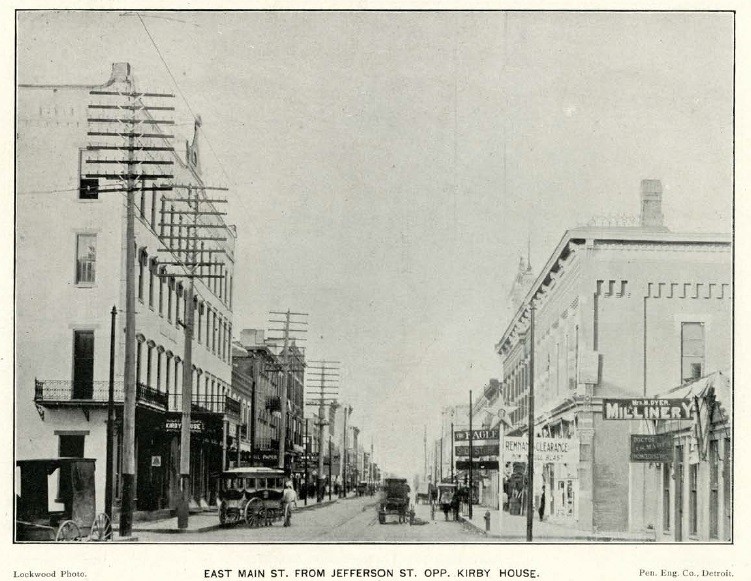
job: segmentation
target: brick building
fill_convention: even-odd
[[[537,496],[545,483],[549,518],[590,530],[611,531],[641,531],[654,528],[658,515],[644,500],[656,492],[646,465],[629,463],[630,434],[639,428],[632,423],[602,420],[602,398],[653,397],[673,387],[731,366],[731,237],[727,234],[679,233],[669,231],[663,224],[660,183],[655,180],[643,180],[640,224],[629,227],[586,227],[567,231],[542,269],[530,285],[496,347],[503,364],[503,403],[519,406],[511,416],[512,427],[506,433],[520,435],[526,432],[529,396],[529,350],[534,347],[535,430],[541,436],[579,439],[579,465],[551,464],[536,466],[534,488]],[[530,345],[530,304],[534,304],[534,346]]]

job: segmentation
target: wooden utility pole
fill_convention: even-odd
[[[470,390],[469,395],[469,452],[468,465],[469,471],[468,482],[469,486],[468,503],[468,511],[469,519],[471,520],[473,515],[472,500],[473,474],[472,475],[473,463],[473,436],[472,429],[473,431],[472,417],[473,413],[472,406],[472,390]]]
[[[88,137],[97,140],[87,146],[86,164],[92,164],[95,169],[85,171],[85,178],[108,182],[110,187],[97,187],[100,193],[126,192],[125,256],[125,331],[122,478],[122,489],[119,531],[122,537],[131,537],[135,490],[135,464],[136,400],[137,396],[135,347],[136,339],[135,284],[135,255],[137,251],[135,236],[135,190],[147,180],[170,179],[174,177],[171,173],[145,173],[144,165],[168,166],[174,164],[172,159],[153,159],[162,152],[174,152],[169,142],[174,137],[159,130],[161,126],[175,124],[171,119],[153,119],[148,111],[173,112],[173,106],[149,106],[144,103],[144,98],[174,98],[173,94],[136,92],[128,64],[123,90],[118,90],[115,86],[89,91],[90,96],[99,101],[88,105]],[[137,158],[136,153],[150,155],[151,159]],[[121,159],[110,159],[106,157],[108,153],[113,153]],[[171,190],[171,184],[154,189]]]
[[[324,467],[325,434],[324,427],[329,423],[325,417],[325,407],[337,404],[339,373],[338,362],[322,360],[309,362],[308,368],[310,371],[308,377],[311,390],[305,405],[318,407],[318,420],[316,424],[319,428],[318,438],[319,448],[317,487],[317,498],[319,502],[323,499]]]
[[[307,313],[290,312],[289,308],[286,312],[270,311],[271,316],[284,316],[283,320],[274,319],[270,320],[270,324],[282,324],[283,328],[269,328],[270,332],[282,333],[281,337],[268,336],[270,342],[282,340],[282,349],[280,353],[281,373],[282,371],[281,383],[282,393],[280,397],[281,417],[280,433],[278,451],[278,467],[283,470],[289,475],[289,467],[286,462],[288,419],[289,382],[290,364],[290,340],[299,341],[306,341],[304,337],[292,337],[291,333],[307,333],[307,328],[292,328],[296,326],[302,326],[307,325],[307,321],[301,320],[300,317],[308,317]]]
[[[533,509],[534,505],[533,501],[534,485],[533,487],[534,465],[534,450],[535,414],[534,410],[535,406],[534,393],[534,340],[535,312],[534,304],[530,302],[529,309],[530,314],[529,349],[529,394],[528,417],[528,455],[527,462],[528,466],[527,475],[528,479],[527,486],[527,499],[526,542],[532,542],[533,538]]]

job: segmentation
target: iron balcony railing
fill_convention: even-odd
[[[35,394],[34,399],[36,403],[52,405],[106,405],[109,399],[109,381],[101,381],[44,380],[36,380],[35,381]],[[137,383],[136,400],[139,404],[166,410],[168,402],[168,394],[161,392],[142,383]],[[124,381],[114,381],[114,403],[122,404],[124,400]]]
[[[226,395],[217,394],[193,393],[191,399],[191,412],[219,414],[239,419],[241,414],[241,402],[238,400]],[[182,408],[182,394],[178,393],[169,395],[169,409],[173,411],[180,411]]]

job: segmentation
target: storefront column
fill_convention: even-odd
[[[578,521],[581,528],[592,531],[594,527],[593,512],[593,488],[594,480],[593,476],[594,444],[594,415],[591,405],[591,397],[593,385],[586,385],[585,406],[577,415],[578,427],[577,431],[580,439],[580,458],[578,471],[579,487],[578,512]]]

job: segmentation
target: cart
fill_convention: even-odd
[[[457,493],[457,484],[442,482],[437,484],[438,494],[438,503],[446,518],[448,521],[448,515],[452,512],[454,505],[458,500],[456,497]]]
[[[263,467],[247,467],[230,469],[222,473],[218,480],[219,521],[224,526],[243,523],[251,527],[269,526],[283,517],[282,498],[285,473],[281,470]]]
[[[16,502],[16,516],[15,537],[17,541],[104,541],[112,539],[112,528],[110,518],[104,513],[96,514],[95,493],[95,459],[81,458],[55,458],[47,459],[19,460],[16,464],[21,477]]]

